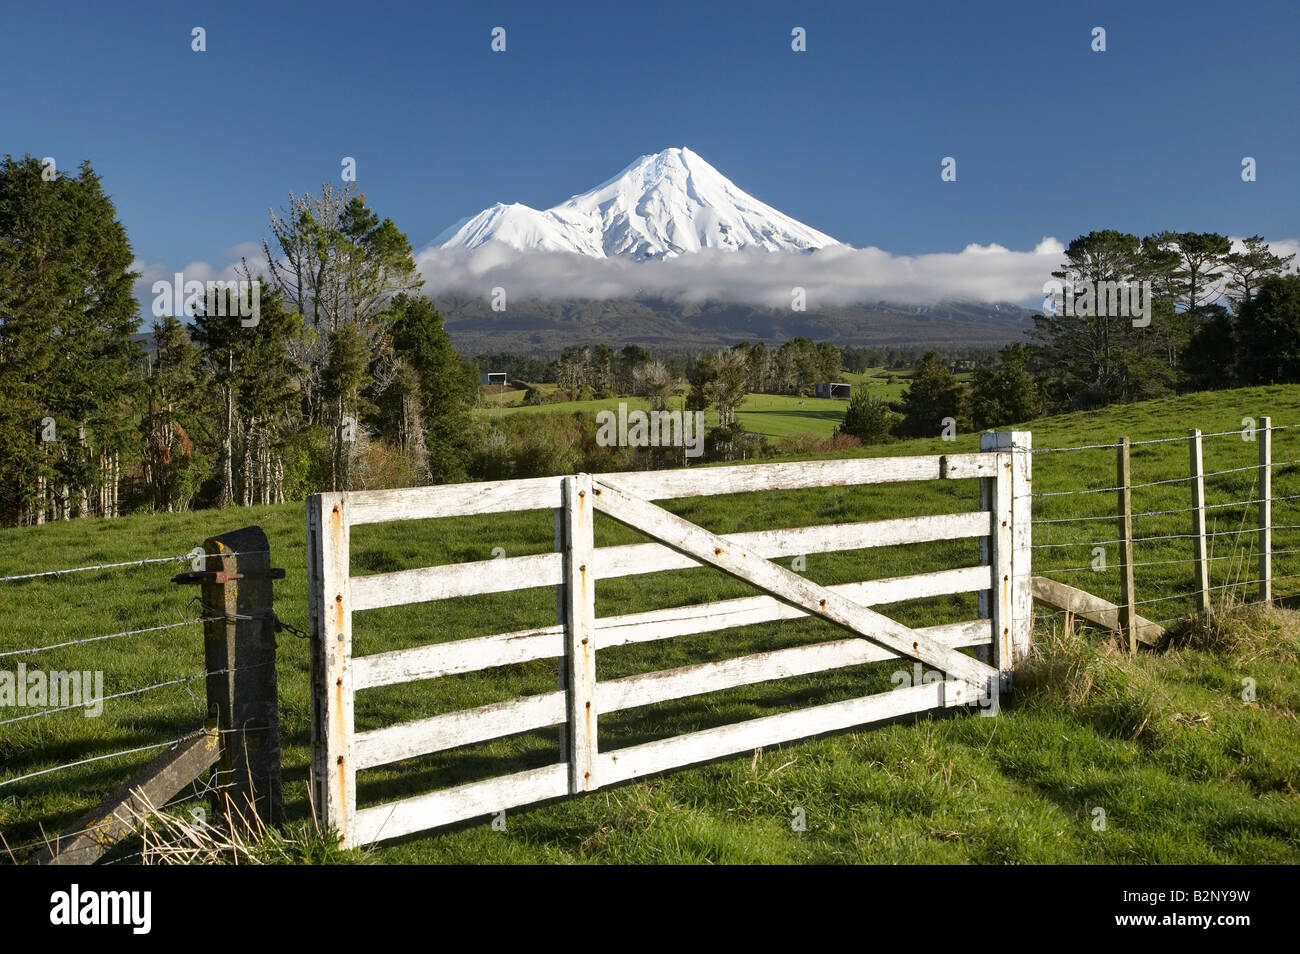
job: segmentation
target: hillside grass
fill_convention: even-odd
[[[746,397],[737,413],[742,426],[749,432],[775,440],[796,434],[810,434],[822,438],[830,437],[842,421],[847,403],[841,400],[782,395],[751,394]],[[594,429],[596,413],[607,410],[617,413],[620,404],[626,404],[629,411],[650,409],[646,399],[634,397],[611,398],[525,406],[516,401],[482,409],[477,412],[488,419],[503,415],[580,414],[590,418]],[[710,409],[705,416],[706,427],[717,426],[717,411]],[[681,410],[684,406],[683,398],[677,397],[669,402],[669,410]]]
[[[749,432],[775,441],[798,434],[828,439],[842,422],[848,402],[843,400],[757,393],[746,395],[737,413],[741,424]],[[522,405],[525,389],[485,395],[484,406],[477,413],[488,419],[498,416],[518,414],[580,414],[594,419],[597,413],[604,410],[617,411],[619,403],[626,403],[629,410],[646,410],[650,406],[643,398],[627,397],[580,401],[568,401],[537,405]],[[901,401],[912,376],[912,371],[873,368],[859,373],[843,371],[837,378],[858,388],[866,387],[872,397],[894,403]],[[711,428],[717,424],[717,411],[706,412],[706,425]],[[682,409],[683,399],[679,394],[670,401],[670,409]],[[555,384],[538,385],[542,392],[555,391]],[[955,375],[960,380],[970,380],[971,374],[965,372]]]
[[[1109,651],[1105,634],[1061,638],[1066,620],[1043,611],[1036,637],[1041,653],[997,718],[950,713],[781,746],[510,814],[504,833],[480,821],[383,845],[355,857],[384,862],[1096,862],[1191,863],[1300,861],[1300,745],[1295,613],[1246,611],[1187,631],[1176,646],[1129,661]],[[98,720],[74,711],[0,726],[0,832],[20,860],[44,830],[57,831],[112,790],[153,753],[102,761],[9,785],[2,782],[67,762],[177,738],[203,723],[202,680],[109,702]],[[307,628],[303,505],[284,506],[81,521],[0,532],[0,576],[187,552],[205,537],[250,524],[262,525],[286,578],[276,584],[276,612],[288,623]],[[9,612],[0,634],[0,653],[191,618],[196,588],[170,584],[178,562],[0,584]],[[978,491],[973,480],[701,498],[672,502],[668,508],[719,533],[977,509]],[[602,750],[893,687],[896,662],[773,682],[602,716]],[[1275,424],[1300,424],[1300,386],[1202,394],[1033,422],[1036,447],[1059,447],[1178,436],[1193,424],[1207,433],[1241,428],[1242,417],[1271,414]],[[497,546],[513,557],[552,549],[550,512],[359,527],[353,532],[353,573],[491,558]],[[551,624],[554,591],[534,590],[366,612],[354,617],[354,651],[359,654]],[[103,669],[106,694],[196,674],[203,668],[201,628],[193,626],[0,659],[0,668]],[[522,734],[361,773],[361,805],[556,761],[559,741],[557,730]],[[1035,570],[1113,599],[1119,594],[1114,569],[1092,570],[1094,543],[1114,539],[1113,492],[1035,499],[1035,560]],[[368,691],[356,700],[359,730],[556,688],[554,660]],[[601,679],[835,638],[840,632],[805,619],[599,651]],[[823,584],[892,576],[978,562],[974,540],[808,555],[805,575]],[[287,800],[296,825],[308,817],[308,650],[286,631],[277,649]],[[596,612],[604,616],[748,595],[750,587],[702,568],[599,583]],[[1139,543],[1137,585],[1145,616],[1177,623],[1193,611],[1190,539]],[[1035,454],[1035,492],[1113,487],[1113,449]],[[1212,585],[1223,605],[1255,598],[1252,534],[1215,536]],[[1300,525],[1294,499],[1275,503],[1275,594],[1287,604],[1300,592]],[[965,595],[890,605],[883,612],[917,627],[975,617],[975,597]],[[1134,447],[1134,483],[1185,477],[1187,445],[1177,442]],[[907,442],[832,456],[900,455],[975,450],[978,434]],[[1205,440],[1208,472],[1253,465],[1257,446],[1232,436]],[[1182,481],[1133,490],[1135,511],[1189,507],[1189,486]],[[1249,470],[1207,479],[1210,504],[1250,499],[1255,475]],[[1136,518],[1138,536],[1188,533],[1190,513]],[[1249,505],[1212,510],[1214,531],[1250,528],[1256,511]],[[1300,459],[1300,430],[1275,433],[1275,461]],[[597,545],[638,541],[639,534],[598,518]],[[1275,495],[1300,495],[1300,476],[1291,464],[1275,467]],[[1255,702],[1241,699],[1243,679],[1255,680]],[[790,830],[796,808],[807,817],[806,831]],[[1094,830],[1095,808],[1105,810],[1106,831]],[[1107,568],[1116,563],[1115,547],[1104,544]],[[305,850],[303,859],[337,856]]]

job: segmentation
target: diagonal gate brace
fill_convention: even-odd
[[[919,661],[971,685],[983,696],[996,690],[998,670],[807,579],[659,507],[643,499],[627,493],[605,481],[593,477],[592,490],[596,508],[623,524],[645,533],[673,549],[756,586],[777,599],[843,627],[854,634],[906,658]]]

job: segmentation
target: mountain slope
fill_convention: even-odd
[[[705,248],[809,251],[838,244],[836,240],[776,210],[738,188],[712,166],[688,148],[674,148],[641,157],[611,179],[548,210],[540,211],[521,204],[495,205],[439,234],[432,244],[442,248],[474,249],[494,240],[520,250],[568,251],[599,258],[619,256],[639,261],[673,257]]]
[[[1024,339],[1032,324],[1032,312],[1012,305],[983,305],[953,302],[926,308],[885,303],[825,307],[803,312],[721,301],[692,304],[661,299],[515,299],[506,313],[493,312],[489,301],[481,296],[442,294],[435,300],[453,344],[463,354],[509,351],[554,358],[566,347],[601,342],[617,348],[633,342],[657,350],[700,352],[730,346],[741,341],[764,342],[774,347],[798,335],[841,345],[912,348],[995,348]]]

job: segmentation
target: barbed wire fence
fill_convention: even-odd
[[[1299,492],[1275,492],[1274,475],[1292,478],[1300,458],[1273,455],[1273,435],[1296,430],[1300,425],[1273,425],[1270,418],[1246,419],[1241,429],[1144,440],[1033,448],[1035,485],[1052,488],[1032,491],[1033,561],[1032,575],[1081,589],[1134,612],[1134,619],[1164,627],[1192,618],[1199,611],[1276,603],[1275,584],[1291,594],[1300,571],[1300,536],[1279,547],[1273,536],[1300,529]],[[1215,456],[1233,458],[1242,446],[1250,448],[1255,461],[1206,471],[1201,463],[1205,439],[1215,439]],[[1091,480],[1102,468],[1107,452],[1116,456],[1116,477],[1129,471],[1128,453],[1139,448],[1144,456],[1134,465],[1139,475],[1126,480]],[[1056,625],[1077,614],[1068,609],[1049,609],[1036,604],[1034,625]],[[1180,467],[1187,473],[1174,477],[1157,476],[1176,467],[1158,452],[1189,450]],[[1125,573],[1141,575],[1135,592],[1126,592]],[[1126,527],[1125,506],[1131,496],[1144,501],[1141,507],[1128,506]],[[1187,506],[1177,505],[1177,494],[1186,494]]]
[[[12,822],[0,825],[0,855],[15,863],[33,849],[50,848],[103,830],[101,821],[72,831],[48,832],[43,822],[4,810],[47,796],[53,786],[111,792],[153,759],[165,757],[200,736],[214,734],[224,751],[235,735],[242,741],[247,732],[274,732],[278,799],[278,725],[218,725],[212,687],[235,686],[234,674],[275,667],[273,639],[269,658],[247,660],[247,653],[224,652],[229,665],[213,666],[212,637],[233,642],[235,627],[250,623],[299,632],[274,616],[268,584],[263,612],[232,612],[233,600],[213,606],[199,595],[188,600],[178,619],[111,632],[95,633],[13,647],[14,640],[0,638],[0,678],[9,677],[9,698],[0,698],[0,819],[10,814]],[[258,572],[239,560],[255,556],[268,565],[270,548],[219,548],[219,552],[198,547],[190,552],[0,576],[0,591],[12,608],[26,589],[99,574],[189,566],[190,572],[130,583],[156,600],[177,583],[225,583],[248,575],[281,578],[283,571]],[[144,680],[103,693],[104,657],[99,647],[129,639],[116,660],[166,656],[165,647],[150,641],[161,634],[191,638],[196,658],[208,660],[205,667],[169,678]],[[76,733],[68,723],[54,725],[61,716],[78,711],[101,716],[107,703],[165,694],[168,689],[182,691],[194,705],[173,696],[160,700],[161,715],[150,728],[139,727],[129,711],[126,723],[116,722],[111,730]],[[172,792],[153,811],[169,810],[240,788],[241,767],[224,760],[181,786],[190,789],[178,795]],[[198,729],[158,740],[159,729],[189,725]],[[5,828],[40,832],[38,838],[8,839]],[[46,765],[42,754],[58,749],[72,755]],[[223,722],[239,707],[222,697]],[[102,752],[106,735],[121,739],[115,750]],[[190,686],[203,679],[208,685],[207,697],[195,693]],[[67,595],[59,592],[52,600],[62,609],[67,608]],[[208,566],[235,567],[246,572],[208,571]],[[107,581],[92,579],[91,589],[99,595]],[[49,593],[35,592],[33,599],[50,601]],[[93,646],[95,657],[85,664],[87,646]],[[63,612],[61,621],[75,619],[75,613]],[[11,716],[13,708],[34,709]],[[103,771],[104,782],[88,775]],[[57,669],[48,663],[52,655],[58,660]],[[274,671],[268,679],[274,693]]]

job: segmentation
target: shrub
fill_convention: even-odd
[[[843,422],[836,432],[836,436],[844,435],[858,440],[863,444],[875,444],[884,443],[889,440],[895,421],[895,416],[886,402],[873,398],[865,390],[860,390],[853,394],[845,413]]]

